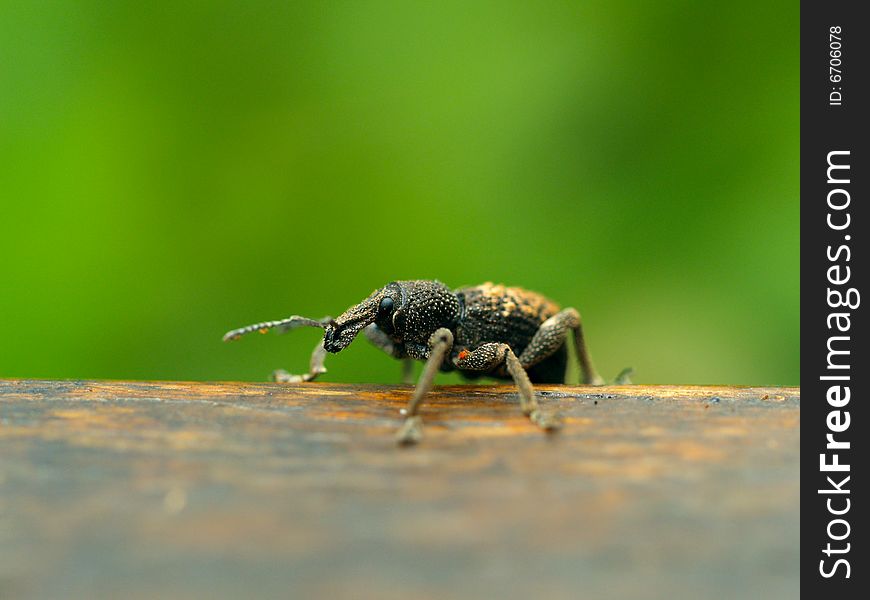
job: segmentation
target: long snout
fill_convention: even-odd
[[[343,349],[339,342],[340,337],[337,333],[337,328],[333,326],[328,326],[325,331],[323,342],[323,346],[326,351],[332,353],[336,353]]]
[[[342,323],[338,320],[334,321],[325,327],[325,331],[323,343],[324,348],[327,352],[334,353],[339,352],[351,344],[358,333],[368,325],[371,321],[364,319],[356,319],[352,321]]]
[[[324,348],[331,353],[336,353],[350,345],[358,333],[370,324],[376,322],[380,290],[378,290],[361,303],[351,307],[333,321],[325,325]]]

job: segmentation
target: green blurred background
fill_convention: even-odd
[[[276,366],[302,372],[319,334],[312,329],[221,344],[226,329],[291,314],[335,315],[393,278],[436,278],[454,286],[492,281],[532,288],[582,312],[593,357],[606,378],[631,365],[639,382],[765,384],[799,383],[799,7],[797,2],[305,2],[78,2],[0,2],[0,198],[3,224],[0,242],[0,377],[264,380]],[[333,381],[398,381],[399,366],[362,340],[326,363]]]

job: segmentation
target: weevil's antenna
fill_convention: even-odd
[[[235,340],[244,335],[255,331],[264,334],[270,330],[274,329],[281,333],[300,327],[311,327],[324,328],[333,321],[331,317],[326,317],[320,320],[316,320],[295,315],[290,317],[280,320],[262,322],[229,331],[223,337],[223,341],[228,341]]]

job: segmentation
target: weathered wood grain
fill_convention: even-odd
[[[423,409],[426,437],[420,446],[400,449],[392,440],[411,387],[319,384],[188,383],[0,380],[0,597],[145,598],[285,597],[424,598],[485,597],[516,598],[793,598],[798,596],[799,522],[799,389],[661,386],[582,387],[538,386],[541,402],[566,414],[566,430],[547,437],[521,417],[512,386],[452,386],[438,389]]]

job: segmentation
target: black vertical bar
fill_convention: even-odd
[[[801,5],[801,392],[802,396],[801,537],[801,588],[806,598],[866,598],[870,570],[865,549],[870,540],[865,528],[868,497],[857,490],[870,484],[858,456],[867,443],[867,383],[870,371],[859,349],[867,347],[865,308],[862,304],[867,270],[865,237],[870,235],[866,206],[870,171],[868,167],[866,112],[870,110],[866,88],[870,65],[867,60],[867,41],[870,36],[870,22],[859,17],[860,1],[805,0]],[[849,470],[823,470],[821,456],[827,464],[849,465]],[[830,349],[850,352],[830,354]],[[846,386],[851,398],[844,400]],[[829,162],[836,165],[829,174]],[[829,447],[828,433],[834,443]]]

